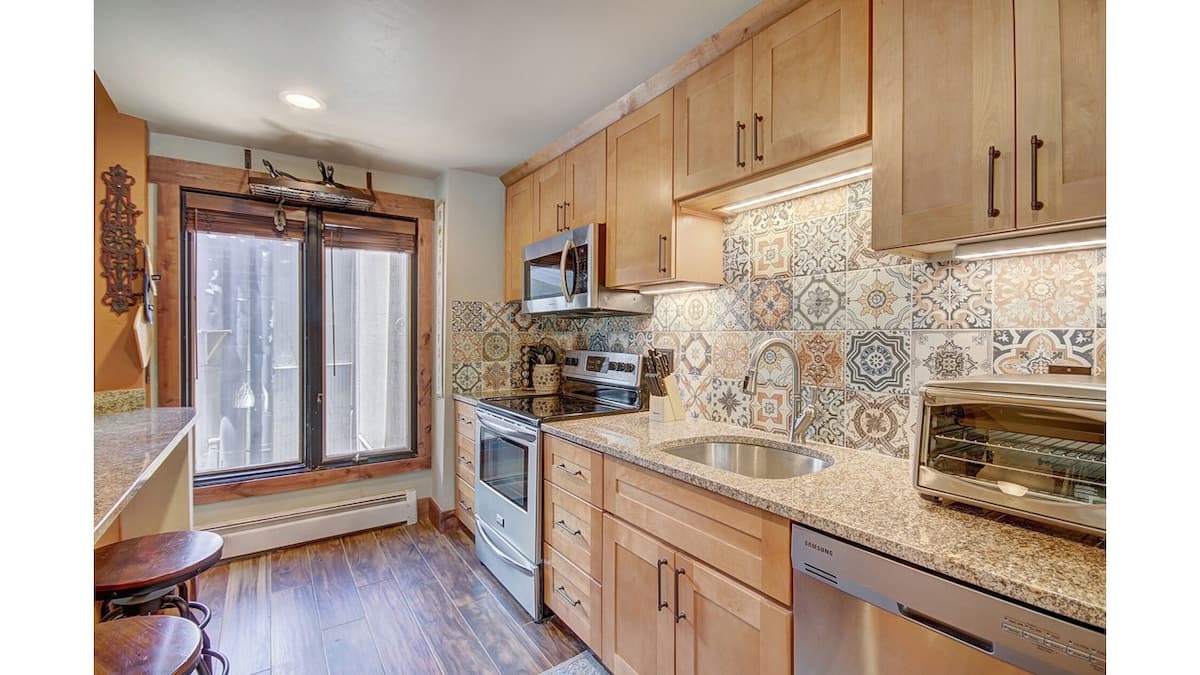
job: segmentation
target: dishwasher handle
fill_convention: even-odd
[[[958,628],[921,612],[917,611],[902,603],[897,603],[897,610],[900,615],[946,636],[972,646],[990,654],[995,654],[995,647],[993,642]]]

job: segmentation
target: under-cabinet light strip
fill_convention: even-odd
[[[955,247],[954,258],[966,260],[985,258],[1008,257],[1056,251],[1078,250],[1106,246],[1106,235],[1104,227],[1093,227],[1087,229],[1075,230],[1023,237],[1014,239],[962,244]]]
[[[868,166],[790,187],[753,198],[733,203],[719,208],[719,210],[731,213],[736,213],[772,202],[779,201],[798,194],[818,190],[825,187],[867,176],[872,173],[872,167]]]

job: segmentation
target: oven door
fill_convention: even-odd
[[[488,525],[495,534],[507,541],[515,551],[533,563],[539,562],[540,512],[540,468],[538,432],[536,428],[480,410],[477,414],[475,505],[476,516]]]
[[[523,309],[529,314],[559,312],[591,308],[598,296],[594,265],[596,225],[589,225],[531,244],[524,249]]]

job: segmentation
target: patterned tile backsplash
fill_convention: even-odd
[[[1106,373],[1106,257],[1104,249],[989,260],[927,262],[870,250],[871,182],[867,180],[741,214],[725,222],[724,285],[716,290],[656,296],[654,316],[575,319],[532,317],[521,313],[519,303],[452,302],[452,373],[456,392],[521,386],[521,347],[544,343],[555,348],[642,352],[650,345],[675,350],[681,393],[690,415],[785,434],[792,412],[792,364],[773,349],[764,354],[755,395],[740,390],[750,350],[762,338],[781,335],[793,340],[800,360],[803,399],[817,415],[807,435],[814,440],[906,457],[916,430],[916,392],[927,380],[993,373],[1044,373],[1051,364],[1087,365],[1098,374]]]

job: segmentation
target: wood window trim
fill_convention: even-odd
[[[370,213],[408,218],[416,222],[417,254],[417,376],[416,457],[356,466],[315,470],[293,475],[254,479],[194,489],[194,503],[201,504],[289,491],[383,476],[431,469],[433,409],[432,405],[433,349],[433,288],[434,200],[376,191],[376,204]],[[181,237],[182,233],[181,192],[186,189],[248,195],[248,177],[265,177],[265,173],[151,155],[148,159],[148,182],[157,184],[157,198],[155,270],[162,278],[158,285],[156,312],[158,326],[157,355],[159,365],[158,406],[179,407],[182,403],[180,312]]]

